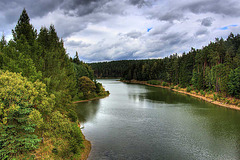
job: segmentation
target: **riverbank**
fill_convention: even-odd
[[[87,160],[88,157],[90,153],[91,149],[91,142],[86,139],[82,132],[83,131],[81,131],[83,139],[84,150],[82,151],[81,155],[81,159],[79,160]]]
[[[90,153],[91,149],[91,142],[87,140],[81,130],[82,138],[83,136],[83,141],[84,149],[81,154],[81,159],[79,160],[87,160],[88,157]],[[101,99],[109,96],[110,94],[110,93],[106,91],[106,95],[101,96],[90,99],[85,100],[81,100],[73,102],[74,103],[78,103],[91,101]],[[80,124],[79,123],[79,128],[81,128]]]
[[[185,91],[187,90],[183,88],[179,89],[173,89],[167,86],[156,85],[148,84],[147,81],[143,81],[131,80],[130,81],[126,80],[121,80],[121,82],[129,83],[134,84],[141,84],[149,86],[157,87],[162,88],[169,89],[176,92],[192,96],[193,97],[195,97],[199,99],[203,100],[216,105],[227,108],[236,110],[240,111],[240,107],[236,106],[238,105],[227,104],[220,101],[214,100],[213,101],[213,97],[212,99],[210,95],[209,97],[203,96],[198,94],[193,92],[194,91],[189,92]]]
[[[77,103],[86,102],[100,99],[108,97],[110,94],[111,93],[107,93],[107,94],[102,96],[96,97],[89,99],[85,100],[81,100],[73,102],[74,104]]]

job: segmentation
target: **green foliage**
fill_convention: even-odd
[[[114,78],[114,77],[118,78],[119,77],[123,77],[125,74],[126,69],[137,62],[133,60],[122,60],[120,61],[103,62],[95,63],[89,63],[89,64],[92,68],[94,71],[94,75],[98,78],[110,77]],[[137,79],[137,75],[135,74],[133,79]]]
[[[228,89],[228,93],[233,96],[238,97],[240,97],[240,67],[237,68],[233,70],[232,69],[229,75]]]
[[[200,89],[200,94],[203,96],[205,96],[205,91],[201,90]]]
[[[83,92],[84,98],[89,98],[90,95],[95,91],[96,87],[93,81],[89,78],[85,76],[84,76],[78,79],[80,80],[78,82],[79,86],[79,92]]]
[[[81,153],[81,149],[85,147],[81,144],[83,144],[83,139],[80,129],[76,123],[71,125],[70,140],[70,148],[71,152],[73,152],[75,154],[79,154]]]
[[[35,31],[33,27],[30,23],[30,19],[25,9],[22,12],[22,13],[15,28],[16,29],[12,31],[13,33],[13,37],[15,41],[16,41],[22,38],[25,38],[29,44],[29,45],[33,45],[35,38],[36,40],[37,35],[36,30]]]
[[[192,87],[190,86],[188,86],[186,90],[188,92],[192,91]]]
[[[8,157],[12,157],[20,153],[30,151],[36,149],[40,140],[37,135],[34,135],[35,127],[42,128],[43,123],[42,113],[50,113],[52,109],[54,104],[54,100],[49,97],[46,91],[46,85],[38,81],[33,83],[27,80],[27,78],[21,76],[21,74],[13,73],[8,71],[4,72],[0,70],[0,125],[1,129],[0,132],[1,136],[0,143],[0,152],[1,158]]]
[[[57,159],[61,158],[68,159],[73,158],[76,153],[78,158],[82,144],[81,130],[77,126],[77,117],[74,109],[75,105],[72,104],[72,99],[83,92],[78,90],[77,85],[79,78],[83,76],[87,76],[93,79],[93,71],[90,66],[82,62],[76,56],[73,61],[66,53],[63,42],[58,36],[53,25],[48,28],[44,27],[41,28],[38,35],[37,32],[30,23],[30,19],[27,14],[26,10],[24,9],[13,32],[13,40],[6,42],[4,34],[0,42],[0,133],[1,137],[0,142],[0,159],[20,158],[30,158],[29,152],[34,153],[33,150],[37,150],[41,138],[44,146],[44,139],[50,139],[55,146],[55,139],[62,145],[56,145],[56,152],[53,153]],[[91,81],[93,85],[94,91],[89,91],[95,95],[96,89],[101,94],[105,93],[100,83],[95,83]],[[86,89],[84,93],[89,93]]]
[[[160,85],[161,83],[161,81],[157,80],[150,80],[146,82],[149,84],[156,85]]]
[[[168,86],[168,83],[166,82],[162,82],[162,86]]]
[[[69,109],[68,116],[72,122],[76,122],[78,118],[76,112],[74,110],[70,110]]]
[[[217,96],[214,92],[213,96],[213,100],[216,101],[217,100]]]

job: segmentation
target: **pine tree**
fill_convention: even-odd
[[[28,44],[32,46],[34,42],[35,41],[37,36],[37,32],[30,23],[30,19],[25,9],[23,9],[22,13],[15,28],[15,30],[12,30],[13,36],[14,41],[16,41],[23,38],[28,42]]]

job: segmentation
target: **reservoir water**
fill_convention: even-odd
[[[110,91],[110,96],[103,99],[77,104],[77,113],[83,127],[82,130],[87,139],[91,141],[92,149],[88,159],[93,160],[159,160],[163,159],[178,160],[193,160],[197,159],[202,160],[210,159],[223,160],[229,160],[240,159],[240,112],[220,107],[188,96],[173,92],[167,89],[158,88],[142,85],[124,83],[114,80],[99,80],[106,89]]]

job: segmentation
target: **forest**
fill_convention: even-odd
[[[94,71],[94,75],[98,78],[118,78],[123,77],[124,73],[128,67],[129,68],[132,65],[138,63],[140,61],[146,62],[149,60],[122,60],[118,61],[103,62],[93,63],[88,63],[88,64]]]
[[[211,42],[206,46],[202,47],[202,49],[196,49],[192,48],[188,53],[184,53],[180,55],[176,53],[168,57],[161,59],[126,61],[121,61],[105,62],[90,64],[95,71],[96,76],[101,77],[109,76],[112,77],[121,77],[126,80],[132,80],[147,81],[152,84],[161,83],[171,86],[175,86],[183,88],[188,87],[188,90],[195,90],[204,92],[215,92],[227,96],[232,96],[239,99],[240,93],[240,34],[234,35],[232,32],[225,41],[223,38],[216,38],[215,42]]]
[[[65,50],[63,40],[59,38],[52,24],[49,28],[41,27],[39,34],[30,23],[30,19],[25,9],[24,9],[15,27],[12,31],[13,38],[7,42],[3,33],[0,43],[0,133],[1,137],[0,142],[0,159],[79,159],[79,158],[84,147],[82,134],[78,124],[78,120],[73,102],[78,100],[87,99],[94,97],[107,95],[109,93],[104,90],[101,83],[94,80],[93,70],[86,64],[79,60],[77,51],[74,58],[69,57]]]

